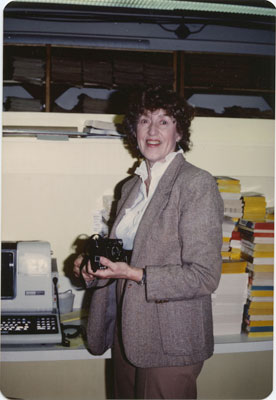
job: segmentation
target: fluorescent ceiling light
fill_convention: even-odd
[[[66,4],[86,6],[109,7],[131,8],[140,9],[165,10],[172,11],[180,10],[181,11],[196,11],[228,13],[246,14],[268,16],[276,16],[275,8],[258,7],[245,5],[238,5],[226,3],[198,2],[194,1],[170,0],[36,0],[35,3],[62,4]],[[16,0],[20,2],[30,2],[27,0]]]

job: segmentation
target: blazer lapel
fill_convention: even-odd
[[[110,238],[115,238],[116,236],[116,230],[117,226],[124,215],[126,209],[131,207],[137,197],[141,183],[140,177],[136,176],[136,179],[132,186],[130,190],[125,196],[125,198],[122,198],[122,203],[119,209],[113,225],[110,234]]]
[[[182,154],[178,154],[175,158],[171,163],[160,180],[153,196],[144,214],[137,230],[134,242],[134,249],[132,259],[135,263],[139,255],[140,251],[144,248],[144,244],[147,240],[147,233],[150,231],[152,223],[157,215],[163,210],[169,199],[172,188],[180,167],[186,162]]]

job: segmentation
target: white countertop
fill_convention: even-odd
[[[95,356],[90,353],[80,339],[73,339],[71,342],[71,347],[64,347],[60,345],[42,345],[32,346],[18,345],[1,347],[1,362],[7,362],[50,361],[73,360],[106,359],[111,358],[111,350],[109,350],[100,356]],[[239,335],[228,335],[215,337],[215,348],[214,353],[216,354],[239,353],[244,352],[273,351],[273,342],[271,338],[249,338],[244,333]]]
[[[267,338],[263,337],[264,338],[249,338],[247,335],[242,333],[243,334],[229,335],[219,336],[215,336],[215,345],[214,354],[234,353],[245,352],[268,351],[273,350],[273,341],[271,337]]]

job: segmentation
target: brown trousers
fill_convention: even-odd
[[[192,365],[179,367],[145,368],[137,368],[127,361],[118,335],[115,335],[115,341],[113,351],[114,397],[116,399],[197,399],[197,393],[196,380],[203,366],[203,362]]]

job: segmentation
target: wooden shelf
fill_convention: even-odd
[[[153,71],[156,65],[156,71],[162,66],[169,69],[172,77],[168,84],[187,99],[195,94],[263,96],[273,111],[275,100],[274,73],[274,58],[270,56],[240,55],[170,51],[165,52],[147,51],[94,49],[71,47],[60,47],[48,45],[44,46],[28,46],[4,45],[4,86],[21,85],[35,97],[41,99],[46,112],[56,111],[60,112],[67,111],[55,105],[55,100],[68,89],[72,88],[85,89],[99,89],[116,91],[126,93],[127,89],[136,78],[139,83],[146,83],[147,79],[145,72],[146,65],[150,65],[149,77],[152,79],[152,83],[156,81]],[[25,80],[14,79],[12,74],[13,60],[15,56],[23,58],[43,58],[45,76],[37,86],[30,81],[30,76]],[[110,71],[108,81],[101,81],[101,68],[97,69],[98,76],[93,83],[93,75],[89,74],[89,67],[87,70],[90,81],[85,78],[84,71],[86,63],[110,63]],[[71,112],[88,112],[82,111],[83,103]],[[122,70],[118,73],[116,65],[119,61],[123,65]],[[70,63],[74,79],[70,80],[70,74]],[[109,110],[108,113],[117,113],[118,110]],[[135,76],[135,71],[142,71],[140,76],[138,72]],[[166,75],[159,72],[159,76]],[[202,111],[198,107],[199,115]],[[129,69],[126,68],[129,62]]]

